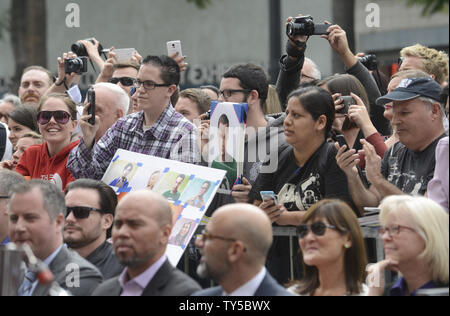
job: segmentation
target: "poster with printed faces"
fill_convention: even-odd
[[[225,102],[212,102],[211,111],[209,142],[208,163],[209,167],[226,171],[226,176],[221,184],[218,192],[226,194],[231,194],[232,187],[236,184],[238,184],[243,173],[246,120],[246,116],[248,112],[248,105]]]
[[[168,201],[172,210],[173,225],[167,248],[166,255],[173,266],[177,265],[206,211],[225,177],[226,171],[189,164],[136,153],[120,149],[116,153],[104,176],[102,181],[114,189],[120,199],[130,192],[137,190],[148,189],[160,194]]]

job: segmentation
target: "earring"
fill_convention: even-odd
[[[349,250],[350,246],[349,244],[345,244],[344,246],[347,250],[348,248]]]

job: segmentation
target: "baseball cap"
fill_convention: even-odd
[[[377,99],[376,104],[381,106],[393,101],[405,101],[413,99],[419,97],[427,97],[440,102],[440,97],[442,89],[440,85],[436,81],[431,78],[408,78],[402,80],[396,89],[390,93]]]

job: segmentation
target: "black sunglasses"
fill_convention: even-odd
[[[66,210],[67,210],[66,215],[66,219],[71,212],[72,212],[75,218],[78,219],[85,219],[89,217],[91,212],[94,211],[98,212],[102,214],[103,214],[107,213],[103,211],[103,210],[90,207],[80,206],[76,206],[72,207],[67,207]]]
[[[135,79],[130,77],[114,77],[110,79],[109,82],[113,84],[117,84],[119,82],[124,86],[128,87],[133,86],[134,82]]]
[[[38,113],[37,118],[37,122],[42,125],[48,124],[52,117],[54,118],[57,123],[62,124],[67,124],[70,119],[71,119],[71,116],[68,112],[64,111],[42,111]]]
[[[319,222],[315,222],[310,225],[304,224],[299,225],[296,229],[297,235],[299,239],[300,239],[304,238],[308,233],[310,229],[316,236],[323,236],[325,233],[327,228],[333,229],[337,229],[337,227],[332,225],[328,225],[322,222],[318,221]]]

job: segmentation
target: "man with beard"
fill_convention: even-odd
[[[197,270],[199,277],[210,278],[216,282],[219,286],[197,292],[192,296],[288,296],[293,295],[288,292],[274,280],[264,266],[269,249],[272,243],[272,227],[270,219],[263,211],[256,207],[248,204],[231,204],[220,208],[214,213],[206,229],[196,243],[202,255],[201,262]]]
[[[165,255],[167,245],[172,229],[172,212],[169,204],[162,196],[149,190],[132,192],[122,198],[116,209],[112,235],[114,248],[117,257],[122,264],[126,266],[122,274],[101,284],[94,292],[93,296],[188,296],[200,289],[199,285],[187,275],[172,266]]]
[[[21,79],[20,86],[18,92],[19,97],[22,103],[30,104],[36,106],[36,108],[42,96],[46,94],[47,90],[52,86],[54,78],[51,72],[44,68],[40,66],[30,66],[24,70]]]
[[[117,204],[117,197],[114,191],[109,186],[102,182],[88,179],[80,179],[71,183],[66,187],[65,194],[65,199],[67,207],[67,215],[64,226],[64,241],[69,247],[98,268],[102,274],[105,280],[119,275],[122,271],[123,267],[118,261],[114,253],[112,244],[106,240],[111,236],[111,229],[113,221],[115,209]]]

